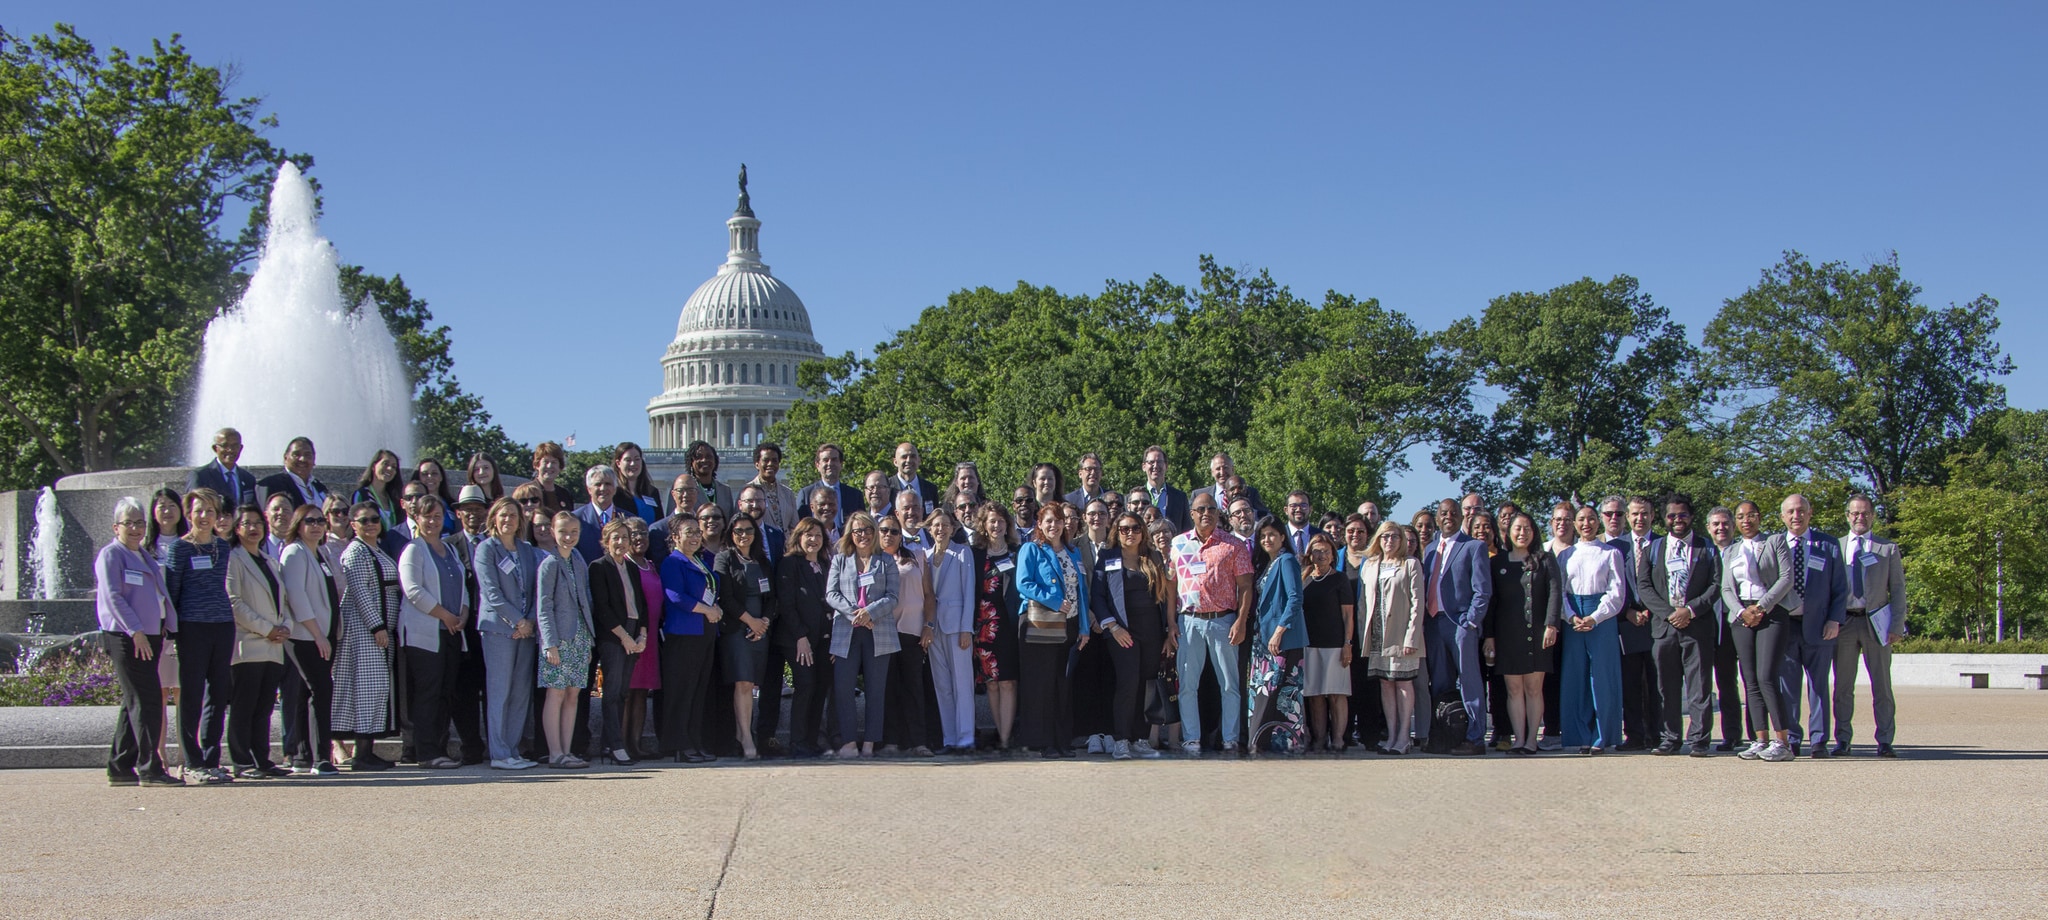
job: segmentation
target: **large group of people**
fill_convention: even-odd
[[[1849,754],[1858,667],[1869,673],[1878,756],[1894,754],[1889,648],[1906,633],[1904,574],[1897,546],[1874,533],[1871,501],[1848,501],[1845,538],[1820,532],[1806,497],[1786,496],[1771,534],[1756,502],[1698,512],[1684,495],[1556,502],[1543,521],[1512,503],[1446,499],[1397,524],[1372,503],[1318,514],[1307,492],[1291,491],[1273,515],[1224,453],[1210,459],[1211,484],[1184,490],[1168,483],[1165,450],[1145,451],[1142,481],[1119,493],[1094,453],[1080,457],[1072,491],[1060,465],[1039,463],[1009,496],[989,495],[973,462],[956,464],[944,485],[926,480],[916,444],[899,445],[892,469],[844,482],[842,450],[827,443],[812,457],[818,480],[795,491],[783,483],[777,445],[754,446],[754,478],[738,486],[718,478],[719,452],[701,441],[687,451],[689,469],[663,494],[633,443],[583,473],[587,503],[571,504],[559,445],[539,445],[532,480],[509,488],[488,456],[470,457],[459,493],[440,462],[377,452],[352,490],[332,490],[315,475],[313,442],[292,440],[279,473],[259,480],[240,465],[241,435],[225,428],[184,491],[121,500],[96,566],[99,621],[123,699],[107,768],[112,784],[184,785],[164,768],[165,688],[174,687],[183,775],[201,784],[390,769],[375,742],[396,738],[398,762],[425,768],[576,769],[649,760],[1010,756],[1137,758],[1372,750],[1380,755],[1640,751],[1773,761]]]

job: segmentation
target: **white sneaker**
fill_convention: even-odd
[[[1200,740],[1188,740],[1181,743],[1182,752],[1185,756],[1193,758],[1198,758],[1202,756],[1202,749]]]
[[[1122,740],[1115,741],[1111,750],[1111,755],[1114,760],[1127,760],[1132,758],[1132,751],[1130,742]]]
[[[1758,757],[1762,760],[1768,762],[1782,762],[1792,760],[1794,756],[1789,746],[1781,742],[1773,741]]]
[[[1098,734],[1088,735],[1086,750],[1087,754],[1101,754],[1106,753],[1105,746],[1105,736]]]
[[[1560,750],[1564,747],[1560,736],[1543,736],[1538,740],[1537,749],[1540,751],[1555,751]]]
[[[1131,743],[1131,751],[1134,756],[1140,759],[1157,759],[1161,757],[1160,752],[1153,748],[1148,740],[1140,739]]]
[[[1736,755],[1742,760],[1757,760],[1768,746],[1766,742],[1761,740],[1753,740],[1749,746]]]
[[[1226,754],[1231,754],[1236,752],[1238,744],[1234,741],[1224,741],[1221,746],[1222,752]]]

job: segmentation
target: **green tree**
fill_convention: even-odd
[[[517,475],[530,475],[531,449],[512,440],[498,424],[493,423],[480,398],[462,389],[454,373],[450,329],[445,325],[435,325],[426,301],[414,296],[400,274],[386,278],[369,273],[360,266],[342,266],[339,280],[344,301],[360,309],[365,302],[375,306],[394,338],[412,390],[412,413],[421,457],[436,457],[447,467],[462,468],[471,456],[481,453],[491,457],[501,471]]]
[[[236,290],[235,270],[255,252],[262,203],[274,165],[288,156],[260,134],[277,120],[259,114],[261,99],[230,97],[227,74],[195,63],[176,35],[139,57],[115,48],[103,57],[69,25],[58,24],[52,34],[23,38],[0,30],[0,326],[0,437],[0,484],[14,488],[48,481],[59,475],[167,459],[176,430],[175,400],[193,373],[204,323]],[[228,211],[253,205],[252,222],[232,238],[221,232]],[[291,156],[304,168],[311,157]]]
[[[1390,476],[1408,470],[1408,451],[1443,436],[1443,420],[1469,414],[1468,377],[1440,337],[1420,332],[1405,315],[1384,309],[1376,300],[1360,300],[1332,291],[1310,318],[1309,352],[1266,382],[1254,406],[1239,469],[1250,480],[1306,490],[1317,507],[1347,509],[1368,498],[1391,508],[1401,496],[1386,489]]]
[[[1904,485],[1893,492],[1896,530],[1906,563],[1911,616],[1915,630],[1927,635],[1989,642],[2002,631],[2011,636],[2025,614],[2038,615],[2048,597],[2048,515],[2034,495],[1979,485]]]
[[[1738,441],[1757,453],[1763,465],[1867,482],[1888,517],[1892,512],[1888,496],[1904,485],[1937,484],[1945,477],[1943,464],[1980,417],[2004,406],[2004,388],[1993,380],[2012,371],[1996,342],[1998,302],[1987,296],[1938,310],[1918,302],[1920,288],[1902,277],[1896,254],[1861,270],[1836,262],[1814,265],[1797,252],[1788,252],[1749,291],[1728,301],[1705,329],[1706,381],[1715,402],[1730,408]]]
[[[1493,491],[1507,478],[1510,493],[1528,507],[1540,507],[1555,499],[1623,489],[1630,485],[1631,465],[1648,453],[1658,431],[1677,427],[1696,355],[1683,329],[1628,276],[1621,274],[1604,283],[1585,278],[1541,293],[1515,293],[1494,298],[1478,319],[1460,319],[1444,332],[1477,382],[1498,394],[1491,415],[1472,413],[1449,424],[1435,460],[1439,467],[1462,479],[1467,487]]]

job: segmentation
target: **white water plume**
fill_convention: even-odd
[[[267,235],[260,261],[239,304],[211,322],[207,330],[189,444],[194,463],[210,459],[213,433],[223,427],[235,427],[244,438],[244,463],[266,465],[279,463],[289,440],[302,435],[312,439],[323,465],[356,466],[368,463],[376,450],[388,448],[410,459],[413,440],[409,386],[392,336],[373,305],[354,311],[341,298],[336,249],[318,233],[314,190],[294,164],[281,164],[270,198]]]

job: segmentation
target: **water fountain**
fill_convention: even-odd
[[[54,489],[46,486],[39,492],[34,509],[34,523],[29,546],[33,580],[33,598],[40,600],[54,600],[61,596],[62,582],[61,555],[63,523]]]
[[[256,463],[275,463],[292,437],[312,437],[322,461],[363,465],[380,449],[388,448],[407,458],[412,457],[411,387],[402,368],[393,338],[373,304],[354,309],[341,298],[336,250],[318,231],[315,191],[295,165],[282,163],[270,199],[266,242],[257,267],[240,302],[212,321],[206,333],[189,443],[189,458],[195,465],[209,460],[212,435],[220,427],[236,427],[243,437],[246,458]]]

